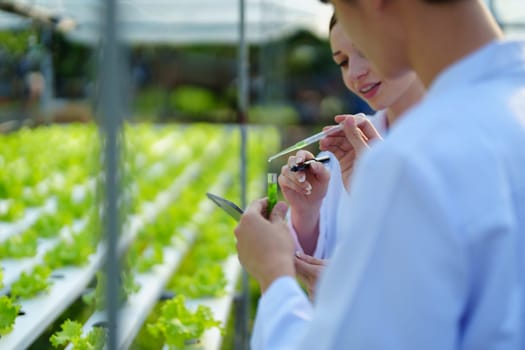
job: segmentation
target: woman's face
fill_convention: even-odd
[[[340,66],[343,80],[346,87],[363,99],[375,110],[379,110],[387,108],[394,104],[403,94],[410,85],[416,78],[415,74],[411,72],[403,75],[398,78],[388,80],[380,77],[371,64],[354,46],[349,37],[345,35],[340,24],[335,24],[330,33],[330,42],[334,60],[336,64]]]

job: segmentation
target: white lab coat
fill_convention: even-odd
[[[338,231],[343,240],[321,277],[315,307],[311,306],[306,296],[292,277],[281,277],[270,286],[260,300],[252,340],[252,349],[330,349],[525,350],[525,41],[498,41],[489,44],[449,67],[435,80],[423,101],[395,124],[384,141],[375,145],[359,160],[352,182],[348,213],[339,220]]]

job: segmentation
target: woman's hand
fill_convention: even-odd
[[[281,173],[278,180],[281,190],[290,207],[291,213],[291,222],[299,241],[305,252],[310,253],[315,249],[319,232],[319,225],[320,209],[322,201],[326,194],[330,176],[329,172],[322,163],[314,162],[309,165],[306,169],[300,171],[294,172],[290,170],[292,166],[310,159],[314,158],[313,154],[304,150],[299,150],[296,155],[289,158],[288,163],[281,168]]]
[[[325,260],[318,259],[308,255],[300,253],[296,253],[295,264],[296,273],[300,281],[304,283],[308,293],[311,300],[313,300],[315,295],[315,288],[317,284],[318,279],[322,271],[325,267],[327,261]]]
[[[338,160],[340,165],[342,178],[347,191],[349,191],[349,186],[356,159],[358,158],[363,151],[369,148],[369,143],[374,140],[383,140],[369,119],[360,116],[346,115],[339,115],[334,118],[336,122],[343,125],[343,130],[330,135],[320,141],[320,149],[332,152]]]
[[[330,177],[329,172],[321,163],[313,162],[306,169],[294,172],[289,169],[293,166],[314,158],[313,154],[304,150],[299,150],[295,156],[290,156],[287,164],[281,168],[281,173],[278,180],[282,192],[291,207],[302,212],[317,211],[320,207],[322,201],[326,193]]]
[[[268,220],[266,216],[268,201],[266,197],[252,202],[245,211],[234,231],[237,241],[237,248],[239,260],[248,273],[254,277],[259,283],[263,293],[277,279],[282,276],[295,276],[294,259],[295,246],[285,218],[287,207],[286,203],[280,201],[274,207]]]

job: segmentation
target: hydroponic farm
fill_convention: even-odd
[[[179,349],[194,344],[200,348],[215,348],[221,344],[240,272],[233,234],[235,222],[206,197],[207,191],[238,201],[240,195],[239,160],[240,133],[238,127],[200,124],[155,127],[148,124],[124,125],[122,136],[122,187],[119,199],[121,234],[118,238],[118,252],[121,256],[118,348],[149,349]],[[101,235],[103,215],[101,179],[105,176],[101,165],[100,136],[94,124],[70,124],[22,130],[0,137],[0,265],[0,349],[48,348],[69,349],[102,349],[105,343],[107,325],[105,291],[107,279],[103,266],[107,246]],[[267,157],[278,148],[279,142],[277,130],[271,127],[249,127],[247,131],[247,198],[254,199],[265,195]]]
[[[289,26],[273,26],[268,33],[239,33],[238,2],[208,3],[209,7],[194,7],[194,2],[134,1],[7,0],[0,3],[0,350],[45,349],[247,349],[250,318],[249,282],[237,260],[233,230],[237,222],[207,197],[208,193],[223,197],[241,206],[266,195],[268,157],[280,149],[280,132],[275,125],[250,125],[248,116],[248,69],[231,69],[246,60],[248,41],[286,34]],[[280,119],[282,114],[260,110],[260,114]],[[174,31],[173,24],[181,21],[189,24]],[[215,65],[217,52],[224,52],[224,57]],[[201,18],[190,18],[187,13],[201,13]],[[224,22],[226,31],[213,29]],[[260,12],[259,5],[249,10]]]
[[[238,3],[210,4],[209,11],[193,7],[193,2],[55,1],[0,1],[0,220],[0,346],[1,350],[42,349],[247,349],[251,299],[248,276],[242,272],[236,254],[233,230],[237,222],[207,197],[208,193],[223,197],[242,207],[266,194],[268,157],[280,148],[279,129],[274,125],[250,125],[248,118],[248,79],[247,60],[247,35],[238,28]],[[190,19],[188,31],[173,30],[172,24]],[[274,27],[266,36],[287,33],[285,26]],[[126,25],[116,20],[120,10],[124,21],[137,20],[141,23]],[[280,119],[282,114],[260,109],[260,114]],[[214,30],[218,20],[228,24],[224,32]],[[179,14],[197,11],[203,15],[201,19]],[[250,34],[251,40],[261,40],[264,36]],[[217,51],[225,55],[215,65]]]
[[[333,1],[305,0],[0,0],[0,350],[248,350],[261,288],[239,264],[234,230],[245,208],[256,199],[267,197],[266,215],[283,196],[278,181],[281,170],[299,171],[334,158],[319,156],[319,141],[334,130],[325,127],[343,122],[333,117],[343,114],[377,114],[369,105],[383,81],[366,64],[362,82],[348,83],[350,55],[330,45],[329,23],[335,19]],[[506,34],[525,36],[524,0],[484,0]],[[300,149],[311,151],[316,160],[309,157],[287,158]],[[353,163],[359,152],[339,143],[340,153],[348,152]],[[319,219],[315,232],[340,225]],[[338,217],[342,197],[325,209]],[[303,202],[288,185],[290,202]],[[344,165],[340,180],[355,168]],[[320,196],[314,195],[304,202],[320,203]],[[312,178],[298,173],[306,186]],[[354,56],[358,45],[347,43]],[[339,63],[333,58],[347,56]],[[246,215],[240,226],[251,219]],[[359,54],[360,63],[367,56]]]

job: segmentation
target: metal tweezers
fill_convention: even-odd
[[[324,156],[320,157],[311,159],[299,164],[297,164],[291,167],[290,170],[293,172],[301,171],[307,168],[311,163],[316,162],[326,163],[327,162],[331,159],[330,158],[329,156]]]

